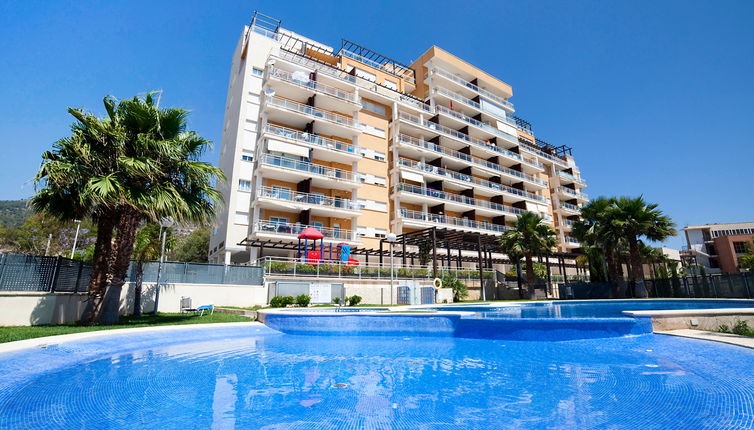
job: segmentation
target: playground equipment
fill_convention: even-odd
[[[319,265],[326,261],[333,262],[339,261],[346,264],[355,266],[359,265],[359,261],[350,257],[351,250],[349,245],[345,243],[341,243],[337,244],[334,251],[332,243],[328,244],[329,258],[325,259],[325,253],[324,236],[320,231],[313,227],[308,227],[297,236],[298,240],[298,246],[297,259],[310,265]],[[319,241],[319,251],[317,248],[317,241]],[[310,245],[309,241],[311,241],[311,250]],[[303,241],[303,249],[302,246],[302,239]]]

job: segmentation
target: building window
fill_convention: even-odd
[[[735,253],[746,253],[747,251],[747,243],[745,242],[733,242],[733,246]]]
[[[261,77],[264,75],[264,71],[262,69],[254,68],[256,67],[252,68],[252,74],[255,76]]]
[[[277,226],[281,225],[284,225],[288,223],[288,219],[284,217],[275,216],[271,216],[269,219],[271,225],[272,224]]]
[[[251,190],[251,181],[245,180],[239,180],[239,191],[250,192]]]
[[[246,161],[250,162],[253,161],[253,157],[249,155],[242,155],[241,157],[242,161]]]
[[[311,226],[321,231],[323,228],[323,223],[321,222],[313,222],[312,221]]]
[[[398,86],[397,82],[385,79],[384,81],[383,79],[383,85],[386,87],[396,91],[398,90]]]
[[[386,108],[384,106],[361,99],[362,108],[365,110],[375,113],[379,115],[386,116],[387,114]]]

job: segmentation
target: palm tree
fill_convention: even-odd
[[[507,231],[501,236],[500,243],[503,251],[513,259],[522,256],[525,261],[527,280],[527,287],[530,297],[534,295],[535,275],[533,257],[536,255],[548,254],[557,244],[555,237],[556,233],[549,225],[543,223],[543,218],[537,214],[532,212],[527,211],[517,216],[512,229]]]
[[[572,233],[586,248],[588,253],[595,253],[594,249],[599,249],[604,258],[607,271],[606,275],[613,291],[613,297],[623,297],[621,285],[622,273],[619,250],[622,239],[619,231],[612,226],[611,217],[612,213],[611,209],[615,203],[615,198],[598,197],[583,206],[581,210],[581,219],[574,224]]]
[[[635,198],[625,197],[618,198],[610,210],[611,226],[624,237],[628,245],[630,266],[634,281],[634,296],[644,298],[648,296],[644,283],[644,274],[642,268],[642,260],[639,242],[641,236],[651,241],[662,241],[676,235],[675,224],[657,208],[658,204],[649,204],[640,196]]]

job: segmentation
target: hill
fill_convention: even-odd
[[[23,224],[23,221],[30,212],[27,206],[28,200],[0,200],[0,226],[8,228],[18,227]]]

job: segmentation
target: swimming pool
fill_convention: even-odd
[[[258,323],[149,330],[133,329],[118,333],[0,354],[0,429],[149,428],[372,429],[497,429],[584,428],[641,429],[754,428],[754,350],[725,344],[649,333],[634,335],[552,341],[545,337],[517,340],[406,332],[380,335],[343,336],[286,334]],[[461,311],[454,317],[483,324],[495,321],[529,321],[529,318],[486,318],[475,312]],[[434,315],[392,315],[394,323],[409,324]],[[582,317],[539,318],[552,324],[572,324]],[[366,311],[340,317],[346,322],[370,317]],[[590,319],[624,321],[630,317],[596,318],[591,314]]]

